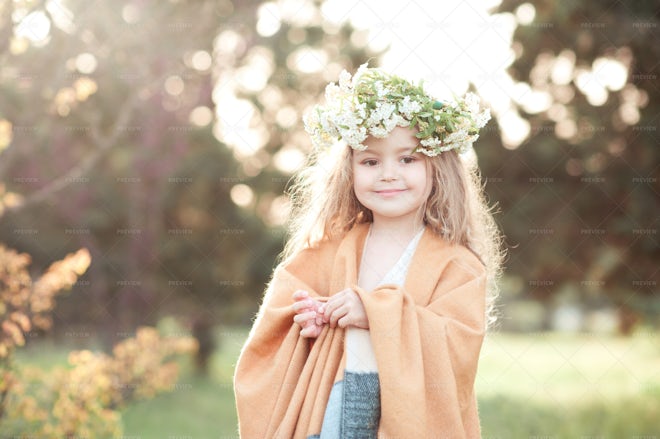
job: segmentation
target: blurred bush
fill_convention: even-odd
[[[15,349],[25,345],[26,334],[38,329],[47,330],[50,326],[56,296],[69,289],[87,269],[91,261],[87,250],[82,249],[52,264],[41,277],[33,281],[28,271],[30,255],[19,253],[0,245],[0,396],[0,431],[12,437],[115,437],[121,433],[120,415],[118,409],[128,402],[138,399],[150,398],[161,392],[173,389],[178,377],[178,367],[174,357],[195,352],[198,344],[192,337],[161,337],[156,329],[147,327],[139,328],[135,336],[115,345],[111,355],[87,350],[74,351],[69,354],[68,367],[59,367],[51,370],[29,367],[18,370],[14,367],[12,355]]]

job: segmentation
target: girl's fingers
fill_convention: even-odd
[[[334,312],[335,306],[334,304],[327,303],[322,312],[318,312],[322,317],[324,323],[328,323],[331,315]]]
[[[302,337],[309,338],[317,338],[320,333],[320,329],[317,327],[313,325],[310,326],[301,330],[300,334]]]
[[[341,328],[345,328],[351,324],[350,319],[348,314],[344,316],[337,321],[337,326]]]
[[[299,313],[301,314],[296,314],[293,319],[295,323],[297,323],[302,326],[306,321],[310,320],[315,319],[316,315],[316,311],[308,311],[310,312]]]
[[[318,307],[317,311],[316,324],[320,326],[327,322],[326,321],[324,315],[326,308],[326,304],[322,303]]]
[[[303,328],[300,332],[300,335],[303,337],[311,337],[311,331],[312,327],[305,327],[307,328]]]
[[[298,313],[307,309],[313,310],[315,305],[313,301],[308,299],[309,300],[301,300],[297,301],[292,305],[292,309],[297,313]]]
[[[329,323],[332,328],[335,328],[338,320],[343,317],[348,313],[348,309],[346,306],[342,306],[333,311],[333,313],[329,316]]]
[[[345,303],[345,299],[341,293],[337,293],[330,298],[325,304],[323,315],[329,316],[336,309],[341,306]]]
[[[298,290],[294,292],[293,297],[294,300],[302,300],[308,297],[309,297],[309,293],[307,291],[303,290]]]

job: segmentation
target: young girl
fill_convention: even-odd
[[[481,112],[473,94],[451,105],[431,98],[421,86],[363,65],[352,78],[343,71],[338,85],[330,84],[326,90],[326,105],[315,108],[304,121],[315,146],[309,166],[301,171],[292,190],[294,206],[290,238],[266,292],[258,314],[236,366],[234,382],[241,438],[247,439],[280,438],[398,438],[479,438],[480,429],[473,387],[482,340],[490,318],[502,261],[501,238],[482,194],[477,166],[469,164],[458,154],[468,150],[489,118],[488,110]]]

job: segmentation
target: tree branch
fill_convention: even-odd
[[[121,127],[126,125],[132,114],[138,101],[138,93],[134,93],[126,100],[120,108],[114,125],[109,135],[104,136],[100,133],[99,124],[94,124],[90,127],[91,139],[96,148],[95,151],[85,158],[79,165],[74,167],[68,172],[37,191],[25,197],[19,202],[11,206],[5,206],[5,210],[0,210],[0,218],[5,214],[9,212],[16,213],[30,206],[43,202],[53,195],[61,191],[71,184],[71,182],[81,178],[92,170],[104,155],[108,153],[117,142],[121,134]]]

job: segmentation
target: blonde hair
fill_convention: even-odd
[[[498,280],[501,275],[504,252],[502,248],[502,237],[486,201],[476,160],[471,163],[461,158],[455,149],[431,158],[426,157],[431,173],[432,187],[428,198],[423,206],[423,220],[426,226],[452,244],[464,246],[473,252],[487,268],[487,324],[493,324],[496,319],[494,303],[499,293]],[[296,174],[288,191],[292,204],[292,211],[289,221],[289,238],[281,255],[281,259],[284,264],[305,248],[314,247],[324,240],[342,238],[354,225],[373,221],[372,213],[358,201],[353,189],[352,150],[349,146],[336,145],[327,151],[316,150],[310,154],[307,164]]]

